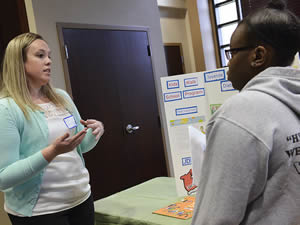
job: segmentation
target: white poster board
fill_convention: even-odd
[[[299,54],[298,52],[295,56],[295,58],[292,64],[292,68],[293,67],[297,69],[300,69],[300,63]]]
[[[226,78],[226,74],[227,68],[223,68],[217,70],[180,75],[161,78],[161,82],[166,119],[167,120],[168,138],[170,144],[172,161],[173,165],[177,192],[179,196],[183,196],[191,194],[197,190],[197,186],[193,184],[192,166],[192,162],[189,137],[189,126],[205,134],[205,127],[207,122],[211,116],[223,103],[229,97],[237,93],[237,91],[233,89],[232,84]]]

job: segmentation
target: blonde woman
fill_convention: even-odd
[[[0,175],[0,189],[5,195],[5,203],[4,207],[13,225],[48,225],[73,225],[77,224],[94,225],[94,211],[89,182],[89,173],[85,167],[82,154],[92,149],[97,143],[104,131],[103,123],[94,119],[82,120],[72,100],[65,91],[52,88],[49,83],[51,75],[51,52],[48,45],[40,35],[32,33],[25,33],[14,38],[8,45],[4,56],[2,72],[0,76]]]

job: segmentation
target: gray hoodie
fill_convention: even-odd
[[[300,225],[300,70],[287,67],[273,67],[267,69],[249,81],[240,93],[228,99],[218,110],[209,121],[207,127],[207,146],[201,174],[192,223],[194,225]]]

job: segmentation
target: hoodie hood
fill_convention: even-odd
[[[255,91],[262,92],[271,96],[277,99],[283,103],[300,117],[300,70],[289,67],[270,67],[265,70],[256,76],[245,85],[241,92],[248,91]]]

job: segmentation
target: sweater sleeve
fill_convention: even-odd
[[[238,125],[231,122],[223,118],[219,118],[207,126],[207,146],[204,158],[193,217],[192,225],[236,225],[242,222],[248,204],[250,203],[262,193],[267,179],[268,163],[269,152],[264,144],[250,133]]]
[[[89,151],[95,147],[99,140],[100,139],[96,140],[96,137],[92,134],[92,130],[90,127],[87,131],[86,135],[82,141],[80,145],[80,151],[83,153],[85,153]],[[84,127],[80,122],[81,117],[75,105],[74,104],[75,112],[74,112],[76,119],[77,117],[79,122],[78,125],[78,131],[80,131],[85,128]]]
[[[7,107],[0,104],[0,139],[1,137],[0,146],[0,190],[4,191],[16,185],[23,183],[34,176],[48,165],[48,162],[44,158],[40,151],[36,153],[31,156],[24,159],[20,159],[20,135],[19,131],[17,127],[16,121],[11,115]]]
[[[85,153],[89,151],[95,147],[99,140],[100,139],[96,140],[95,136],[92,133],[92,129],[88,129],[87,133],[85,137],[79,146],[81,147],[79,148],[82,153]],[[67,101],[68,101],[72,108],[72,110],[71,110],[78,124],[77,131],[78,132],[85,128],[84,127],[80,122],[81,118],[80,113],[79,113],[77,108],[70,96],[64,91],[60,89],[56,89],[56,91],[60,94],[62,94]]]

